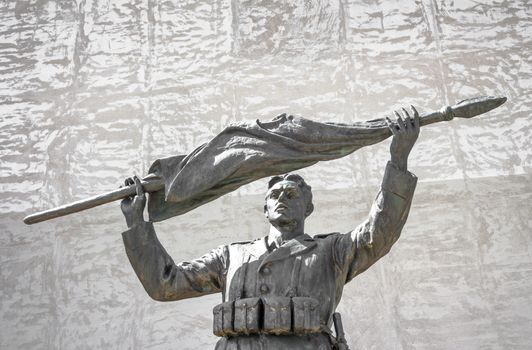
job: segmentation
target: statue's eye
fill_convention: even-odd
[[[279,191],[272,191],[271,196],[270,194],[271,198],[278,198],[279,196]]]

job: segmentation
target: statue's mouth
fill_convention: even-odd
[[[277,211],[283,211],[288,209],[288,206],[284,204],[280,203],[282,204],[278,204],[275,209]]]

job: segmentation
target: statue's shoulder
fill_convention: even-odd
[[[229,245],[233,246],[239,246],[251,245],[259,243],[263,238],[256,238],[256,239],[240,241],[234,242]]]
[[[256,241],[257,240],[249,240],[245,241],[240,241],[234,242],[230,244],[231,246],[236,245],[243,245],[250,244]]]
[[[332,233],[317,234],[312,237],[315,239],[323,239],[334,236],[339,234],[339,232],[330,232]]]
[[[254,255],[260,255],[261,247],[264,247],[264,244],[260,244],[260,237],[259,239],[240,241],[234,242],[228,245],[230,255],[233,254],[239,255],[244,254],[245,250],[246,251]]]

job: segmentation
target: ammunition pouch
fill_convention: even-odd
[[[322,332],[322,326],[320,322],[319,304],[317,299],[306,297],[264,297],[262,298],[245,298],[234,301],[225,302],[218,305],[213,309],[214,318],[213,329],[214,334],[221,337],[256,334],[261,333],[266,334],[281,335],[317,333]]]
[[[261,318],[261,311],[262,307],[260,298],[245,298],[234,301],[234,321],[233,328],[235,333],[240,334],[252,334],[260,332]]]

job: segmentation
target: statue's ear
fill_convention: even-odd
[[[310,203],[307,207],[305,214],[306,218],[307,217],[313,212],[314,208],[314,207],[313,203]]]
[[[264,214],[267,219],[268,217],[267,207],[265,204],[264,206]]]

